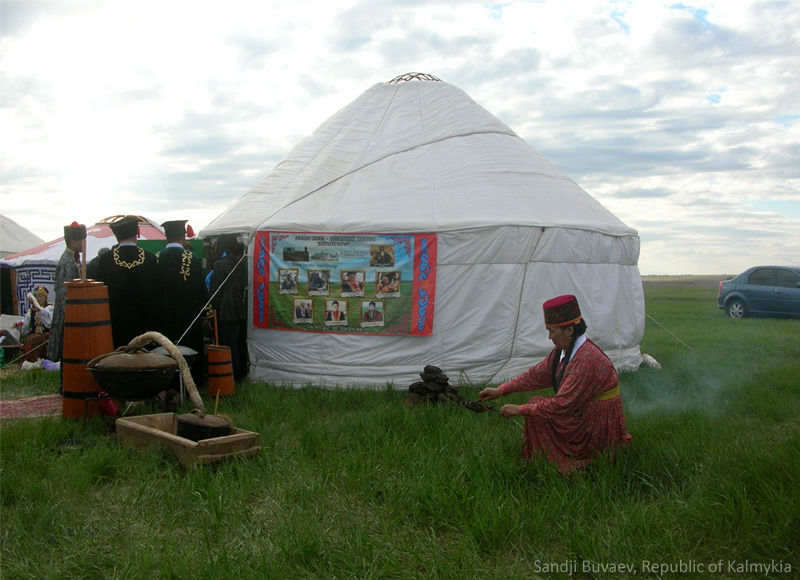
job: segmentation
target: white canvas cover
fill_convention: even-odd
[[[43,242],[43,240],[13,220],[4,215],[0,215],[0,258],[19,252]]]
[[[432,337],[332,334],[249,328],[251,377],[275,383],[349,385],[409,385],[427,363],[440,366],[455,382],[496,383],[519,373],[543,358],[552,347],[543,324],[541,305],[547,299],[564,293],[576,294],[589,328],[587,335],[602,347],[620,370],[636,369],[641,361],[639,346],[644,326],[644,300],[638,267],[639,236],[456,86],[442,82],[417,81],[375,85],[305,138],[259,183],[199,233],[204,237],[230,233],[252,234],[257,231],[401,233],[432,232],[438,235],[435,318]]]

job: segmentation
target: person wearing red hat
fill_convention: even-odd
[[[521,415],[525,418],[522,456],[526,460],[537,454],[543,455],[563,473],[583,469],[603,454],[613,456],[616,450],[626,447],[632,440],[626,428],[617,372],[609,359],[597,345],[585,337],[586,325],[574,295],[564,295],[546,301],[543,306],[546,329],[555,347],[544,360],[517,377],[506,382],[496,388],[486,388],[479,393],[479,398],[485,402],[512,393],[553,388],[555,396],[534,396],[524,405],[506,404],[499,411],[506,417]]]
[[[63,335],[66,299],[66,290],[65,283],[80,277],[78,262],[83,245],[83,241],[86,237],[86,229],[84,225],[73,222],[69,225],[64,227],[64,240],[66,247],[60,258],[56,268],[54,283],[54,301],[53,320],[51,328],[47,352],[47,358],[54,362],[61,361],[63,350]]]

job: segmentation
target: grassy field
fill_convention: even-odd
[[[134,454],[124,450],[98,419],[86,425],[57,419],[3,421],[0,434],[1,577],[6,578],[276,578],[280,577],[371,578],[701,577],[734,578],[795,577],[800,563],[800,320],[756,319],[730,320],[715,306],[716,282],[644,280],[648,318],[641,350],[657,358],[664,369],[643,368],[620,379],[633,446],[619,461],[567,479],[542,462],[524,464],[518,459],[521,421],[444,406],[405,408],[403,391],[332,391],[312,388],[289,390],[249,383],[219,405],[240,427],[260,432],[264,449],[260,456],[183,472],[173,457],[157,450]],[[26,393],[28,381],[9,375],[0,381],[3,398]],[[39,373],[36,389],[55,391],[55,380]],[[462,396],[476,398],[477,389],[461,387]],[[63,445],[66,439],[81,439],[82,445]]]

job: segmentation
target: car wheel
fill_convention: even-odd
[[[733,299],[727,304],[726,311],[729,317],[733,319],[740,319],[746,316],[746,309],[744,304],[741,300]]]

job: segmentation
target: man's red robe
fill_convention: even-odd
[[[563,473],[583,468],[603,452],[613,453],[618,448],[628,446],[632,437],[627,433],[620,394],[607,398],[618,386],[618,375],[612,363],[597,345],[587,339],[568,362],[557,392],[554,396],[534,396],[521,408],[525,421],[522,455],[526,461],[534,454],[543,453]],[[503,394],[552,388],[553,363],[558,352],[555,348],[545,359],[524,373],[500,386]]]

